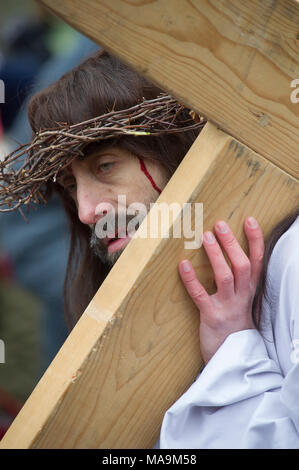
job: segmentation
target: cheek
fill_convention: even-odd
[[[122,172],[122,177],[118,180],[118,184],[113,188],[120,194],[126,194],[128,205],[132,202],[141,202],[149,199],[153,200],[157,199],[165,186],[169,178],[166,174],[166,170],[164,168],[149,160],[143,159],[139,159],[137,156]]]

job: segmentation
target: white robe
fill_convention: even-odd
[[[209,448],[262,448],[266,449],[283,448],[299,448],[299,215],[292,225],[278,240],[271,255],[267,272],[267,282],[270,281],[269,296],[273,303],[270,307],[263,299],[262,308],[262,332],[252,329],[236,332],[229,335],[192,385],[165,413],[160,432],[160,437],[154,448],[184,449]]]

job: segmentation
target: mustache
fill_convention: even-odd
[[[121,254],[121,251],[113,253],[108,253],[107,237],[111,238],[115,238],[116,235],[125,237],[129,234],[131,236],[137,231],[141,223],[151,209],[151,204],[156,200],[152,198],[148,200],[135,209],[134,213],[130,214],[129,215],[125,209],[118,210],[118,212],[109,212],[92,227],[91,228],[91,234],[89,242],[89,246],[93,253],[95,255],[101,260],[103,264],[111,268]]]
[[[107,244],[105,239],[108,236],[107,231],[110,224],[109,238],[113,238],[120,234],[124,237],[126,236],[127,232],[133,232],[127,229],[128,225],[137,215],[132,215],[126,214],[126,216],[122,218],[121,223],[122,221],[121,227],[119,224],[119,218],[116,213],[108,216],[106,214],[104,223],[100,225],[96,224],[92,227],[89,245],[95,255],[105,264],[110,267],[112,266],[117,259],[121,253],[113,253],[108,256],[108,249]],[[139,218],[135,224],[135,232],[138,228],[142,220],[146,215],[146,213],[139,217]],[[111,230],[111,227],[114,227],[114,223],[115,225],[115,230]],[[116,219],[117,221],[116,225],[115,223]]]
[[[111,238],[120,237],[126,237],[128,233],[134,233],[139,227],[142,221],[148,212],[145,209],[145,211],[135,211],[135,214],[128,214],[124,211],[125,212],[113,213],[108,213],[95,224],[92,229],[92,235],[97,237],[98,239],[102,240],[107,237]],[[136,212],[138,212],[137,216]]]

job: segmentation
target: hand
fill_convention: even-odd
[[[248,217],[244,223],[244,228],[249,244],[249,259],[240,246],[229,226],[222,221],[216,223],[214,227],[218,238],[226,253],[232,265],[233,273],[226,261],[218,243],[212,232],[203,232],[203,244],[212,266],[218,291],[212,295],[208,294],[197,278],[190,260],[184,260],[179,263],[179,270],[182,281],[195,304],[200,311],[200,349],[205,364],[210,360],[227,336],[236,331],[255,328],[252,318],[252,304],[262,267],[264,252],[264,242],[262,230],[255,219]],[[226,227],[226,231],[221,231],[221,223]],[[251,219],[256,225],[249,226]]]

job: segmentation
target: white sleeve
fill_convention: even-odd
[[[160,448],[299,448],[299,411],[298,407],[299,385],[299,364],[295,364],[284,379],[277,364],[269,358],[261,334],[256,330],[244,330],[230,335],[209,362],[199,377],[174,405],[165,414],[160,433]]]
[[[284,377],[280,365],[280,355],[276,355],[276,360],[270,358],[262,336],[256,329],[249,329],[230,334],[211,359],[195,382],[165,414],[156,448],[251,448],[299,448],[299,359],[290,361],[290,366]],[[298,291],[299,269],[298,256],[294,257],[298,260],[289,262],[282,273],[279,288],[279,302],[280,314],[284,319],[284,332],[281,332],[282,322],[278,323],[277,332],[274,328],[274,347],[277,351],[277,335],[281,334],[280,342],[289,357],[293,354],[291,342],[295,340],[299,332],[299,296]]]

